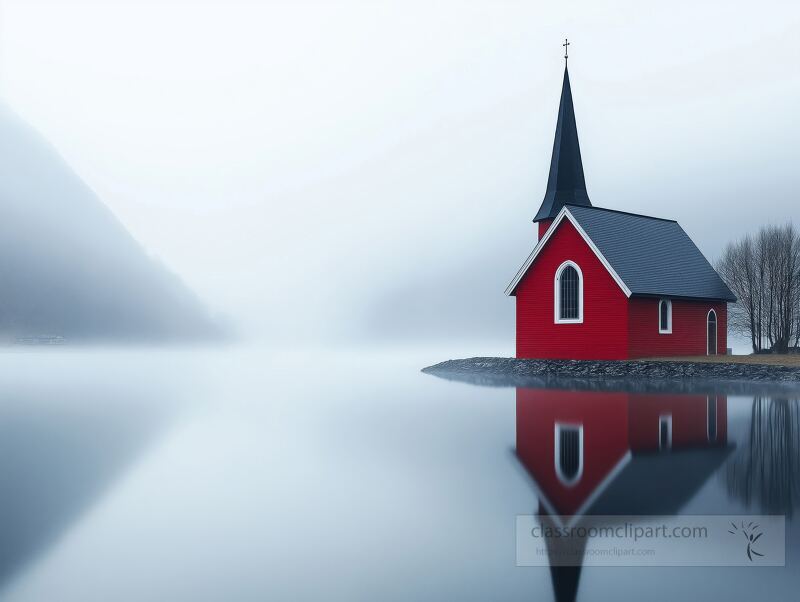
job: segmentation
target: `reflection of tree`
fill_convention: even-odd
[[[749,441],[739,449],[727,466],[726,481],[729,494],[742,500],[748,508],[755,504],[765,513],[791,515],[800,498],[800,446],[797,441],[800,436],[800,414],[797,400],[778,399],[772,400],[756,398],[752,406]]]

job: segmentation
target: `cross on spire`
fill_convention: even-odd
[[[564,54],[565,61],[565,65],[567,64],[568,60],[568,47],[570,44],[566,38],[565,39],[565,43],[561,45],[564,46],[565,50],[565,56]]]

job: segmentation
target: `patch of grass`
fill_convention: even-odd
[[[746,364],[767,365],[790,366],[796,367],[800,365],[800,354],[765,354],[761,355],[726,355],[704,356],[686,356],[647,358],[641,358],[650,361],[688,362],[707,363],[729,363]]]

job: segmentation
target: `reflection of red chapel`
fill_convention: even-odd
[[[516,405],[517,455],[535,482],[544,509],[551,515],[610,514],[670,514],[676,512],[722,461],[727,454],[727,397],[718,395],[598,392],[518,388]]]

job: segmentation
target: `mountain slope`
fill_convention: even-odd
[[[60,335],[72,340],[172,340],[199,339],[220,336],[220,331],[197,298],[177,277],[151,258],[88,187],[42,137],[4,106],[0,104],[0,340],[31,335]]]

